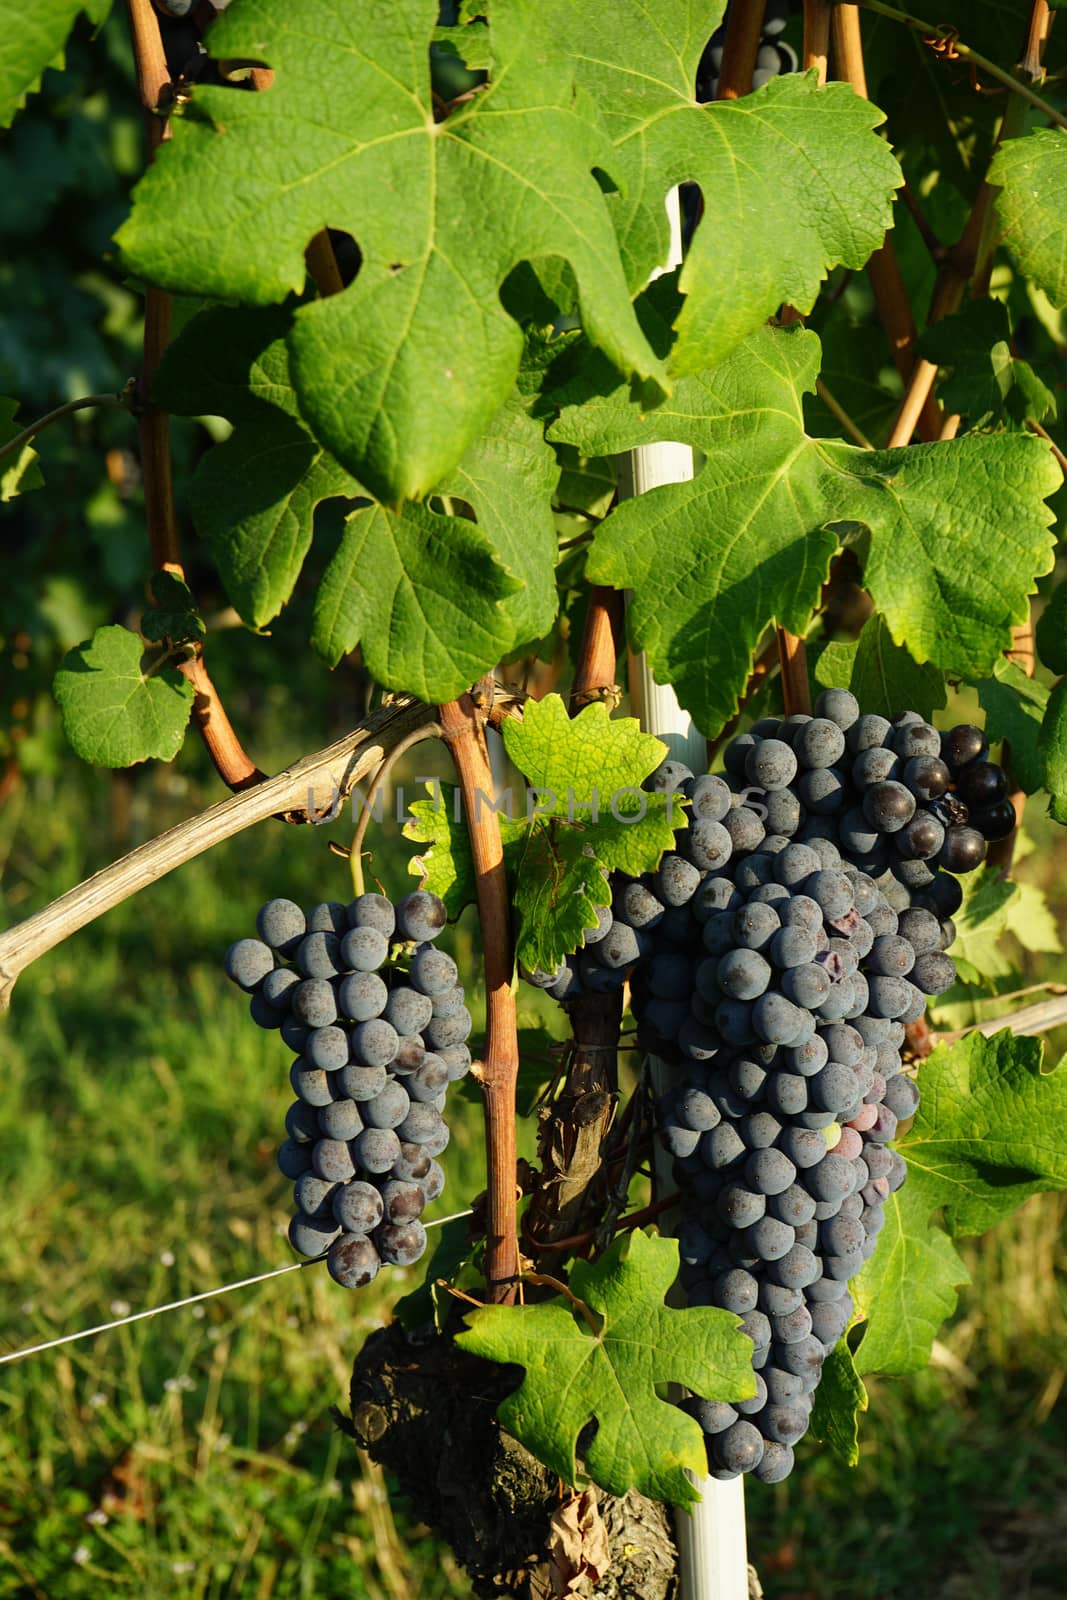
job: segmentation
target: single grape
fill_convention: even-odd
[[[423,1188],[417,1183],[391,1179],[382,1184],[380,1194],[386,1220],[390,1223],[397,1224],[415,1220],[421,1215],[426,1202]]]
[[[737,1421],[738,1412],[726,1402],[705,1400],[698,1396],[690,1396],[681,1403],[681,1408],[697,1420],[705,1434],[712,1435],[720,1433]]]
[[[767,1212],[795,1229],[814,1218],[816,1203],[799,1182],[793,1184],[783,1192],[768,1199]]]
[[[709,1453],[720,1467],[733,1475],[752,1471],[758,1467],[764,1454],[764,1441],[757,1429],[745,1419],[739,1419],[724,1431],[709,1437]]]
[[[764,1196],[757,1194],[738,1183],[731,1183],[722,1189],[716,1201],[716,1212],[719,1218],[733,1228],[743,1230],[756,1223],[764,1216],[766,1209],[766,1200]]]
[[[368,926],[356,926],[345,935],[340,947],[340,961],[344,971],[371,972],[379,968],[386,962],[388,955],[388,938],[376,928]]]
[[[384,1018],[394,1029],[398,1036],[412,1036],[422,1033],[433,1018],[433,1003],[429,997],[406,985],[401,985],[390,992],[384,1012]]]
[[[383,1174],[391,1170],[400,1157],[401,1139],[394,1128],[368,1126],[352,1143],[352,1151],[361,1169],[369,1174]]]
[[[380,1018],[357,1024],[352,1030],[350,1037],[351,1058],[360,1065],[369,1067],[388,1066],[396,1057],[399,1046],[399,1036],[389,1023]]]
[[[302,1175],[310,1170],[311,1158],[309,1141],[298,1142],[290,1137],[280,1144],[277,1156],[277,1166],[284,1176],[291,1180],[299,1179]]]
[[[735,939],[738,945],[752,951],[761,951],[767,947],[780,926],[780,919],[774,908],[761,902],[751,902],[732,913],[721,913],[724,917],[730,919],[726,923],[726,937]],[[713,925],[710,921],[705,926],[704,944],[708,945],[708,929]]]
[[[369,1234],[378,1226],[384,1215],[383,1197],[377,1188],[363,1180],[355,1180],[332,1188],[332,1203],[333,1215],[341,1228],[351,1234]]]
[[[786,1254],[768,1266],[767,1275],[770,1281],[785,1288],[804,1289],[817,1281],[820,1276],[819,1261],[810,1247],[797,1240]]]
[[[767,813],[764,824],[776,835],[791,838],[800,826],[803,818],[800,802],[790,789],[769,790],[763,803]]]
[[[344,1233],[331,1245],[327,1259],[327,1269],[334,1281],[346,1288],[358,1288],[367,1286],[377,1275],[381,1261],[374,1244],[365,1235],[356,1233]]]
[[[767,790],[781,790],[788,786],[797,773],[797,757],[790,745],[774,737],[763,740],[748,751],[746,758],[746,774],[752,784]]]
[[[901,1121],[913,1115],[918,1108],[919,1100],[919,1089],[913,1080],[899,1073],[887,1085],[884,1097],[884,1105]],[[872,1176],[882,1176],[872,1169]]]
[[[791,1186],[796,1176],[796,1169],[791,1161],[779,1150],[771,1148],[754,1151],[749,1155],[744,1167],[745,1180],[750,1188],[765,1196],[778,1195]]]
[[[694,864],[678,854],[668,853],[662,859],[653,879],[655,895],[664,905],[677,906],[686,904],[693,896],[701,880],[701,872]],[[635,954],[631,959],[637,959]]]
[[[957,826],[947,828],[944,842],[938,858],[940,865],[951,873],[966,873],[972,871],[984,860],[986,852],[986,840],[976,829],[968,826]]]
[[[304,1057],[300,1057],[293,1062],[289,1074],[291,1087],[299,1100],[312,1107],[323,1107],[331,1103],[335,1098],[335,1092],[329,1075],[323,1071],[310,1066]]]
[[[718,872],[728,863],[733,852],[733,845],[730,834],[721,822],[705,819],[695,819],[691,825],[685,847],[685,854],[700,872]],[[685,903],[691,896],[691,890],[683,901],[673,900],[674,904]],[[685,880],[686,888],[692,880],[687,876]]]
[[[742,806],[729,812],[723,820],[723,826],[730,835],[733,852],[738,853],[750,852],[757,849],[765,836],[766,830],[762,821],[756,812],[748,807]]]
[[[362,1103],[372,1100],[382,1091],[388,1080],[388,1074],[385,1066],[365,1067],[353,1062],[346,1065],[339,1074],[339,1081],[342,1092],[353,1101]]]
[[[810,1011],[822,1006],[829,995],[832,983],[831,976],[823,965],[813,963],[789,968],[782,975],[780,985],[783,994],[798,1007]]]
[[[941,749],[941,736],[936,729],[924,722],[918,721],[895,727],[892,737],[893,747],[905,762],[920,757],[928,757],[939,758]]]
[[[846,689],[829,688],[822,691],[815,702],[814,711],[816,718],[830,720],[846,733],[860,720],[860,706],[855,696]]]
[[[738,1315],[743,1315],[757,1308],[758,1282],[753,1275],[739,1268],[734,1268],[724,1273],[714,1280],[712,1287],[714,1305]]]
[[[279,967],[266,974],[260,986],[259,993],[265,1002],[281,1012],[288,1012],[291,1002],[293,989],[300,981],[300,975],[287,967]],[[288,1019],[282,1022],[282,1037],[286,1038],[285,1030]],[[298,1028],[304,1025],[295,1024]]]
[[[288,1232],[290,1244],[300,1254],[310,1258],[324,1254],[341,1231],[330,1213],[316,1219],[297,1213],[290,1222]]]
[[[403,1123],[411,1108],[411,1100],[404,1086],[395,1079],[389,1079],[378,1095],[362,1104],[362,1117],[368,1127],[378,1129],[393,1129]]]
[[[797,785],[799,798],[806,810],[818,817],[828,817],[842,810],[847,804],[851,793],[847,778],[843,770],[837,767],[827,767],[807,771],[802,774]]]
[[[314,1067],[326,1072],[338,1071],[346,1065],[349,1059],[349,1041],[344,1029],[335,1025],[314,1029],[309,1032],[304,1051],[305,1059]]]
[[[382,1014],[388,999],[388,991],[384,982],[375,972],[355,972],[343,978],[338,991],[338,1001],[341,1014],[357,1022],[371,1021]]]
[[[353,901],[347,909],[347,923],[352,928],[362,927],[374,929],[388,939],[392,937],[396,926],[396,918],[392,902],[384,895],[372,893],[364,893]]]
[[[313,1029],[329,1026],[335,1022],[338,1014],[333,986],[328,981],[321,979],[305,979],[292,988],[291,1014],[295,1021]]]
[[[768,1043],[791,1045],[801,1031],[806,1014],[783,995],[768,991],[756,1000],[752,1009],[752,1025],[758,1037]]]
[[[273,950],[285,956],[292,956],[308,929],[303,911],[299,906],[287,899],[274,899],[261,906],[256,918],[256,926],[260,939]]]
[[[448,1067],[440,1057],[432,1053],[427,1053],[421,1065],[411,1074],[405,1077],[404,1086],[411,1100],[432,1103],[447,1087],[450,1080]]]
[[[319,1124],[323,1135],[329,1139],[347,1141],[354,1139],[362,1130],[365,1124],[355,1101],[345,1098],[319,1108]]]
[[[391,1176],[402,1181],[417,1182],[426,1190],[429,1182],[429,1175],[435,1164],[423,1146],[402,1142],[400,1148],[400,1152],[391,1169]]]
[[[881,935],[875,939],[867,960],[867,973],[890,977],[905,977],[912,969],[915,959],[914,949],[909,940],[898,935]]]
[[[1008,837],[1017,825],[1015,809],[1010,800],[1006,799],[995,804],[973,810],[970,820],[973,827],[989,842],[994,842]]]
[[[806,1109],[808,1102],[808,1081],[802,1075],[781,1071],[771,1074],[767,1088],[767,1100],[772,1112],[783,1119],[799,1116]]]
[[[695,817],[720,823],[732,806],[732,794],[726,782],[718,775],[706,774],[696,779],[690,795],[690,814]]]
[[[956,968],[951,958],[941,951],[928,951],[917,957],[911,973],[911,982],[922,994],[935,996],[944,993],[956,980]]]
[[[302,1101],[298,1100],[290,1105],[285,1116],[284,1125],[289,1139],[295,1143],[303,1145],[319,1139],[319,1124],[314,1108]]]
[[[941,756],[955,775],[970,764],[984,758],[988,752],[988,744],[983,731],[974,725],[962,724],[941,735]]]
[[[760,1220],[744,1231],[745,1241],[760,1261],[773,1262],[785,1256],[795,1243],[795,1232],[791,1227],[768,1215],[764,1215]]]
[[[800,765],[805,768],[812,769],[828,768],[834,766],[845,752],[845,735],[837,724],[827,718],[817,716],[799,729],[794,742],[794,749]]]
[[[693,780],[694,775],[690,768],[680,761],[668,758],[661,763],[646,779],[643,786],[648,792],[668,793],[680,790],[683,785]]]
[[[721,992],[728,997],[741,1000],[752,1000],[763,994],[771,978],[771,969],[767,961],[756,951],[744,947],[730,952],[719,961],[716,970],[716,981]]]
[[[865,791],[863,799],[863,812],[868,821],[883,833],[893,833],[898,831],[910,821],[916,810],[915,796],[901,783],[892,780],[876,783]]]
[[[447,914],[443,901],[435,894],[422,890],[417,890],[404,897],[395,908],[397,932],[401,938],[419,943],[434,941],[446,926]]]
[[[236,941],[226,952],[223,963],[227,976],[241,988],[251,994],[274,969],[274,956],[267,944],[261,941],[246,938]]]
[[[312,1149],[312,1168],[317,1175],[326,1181],[344,1183],[355,1176],[355,1165],[352,1158],[352,1149],[347,1142],[320,1137]],[[362,1139],[366,1137],[366,1131],[358,1137]]]
[[[431,1204],[440,1196],[445,1186],[445,1175],[443,1170],[436,1160],[431,1158],[428,1174],[418,1182],[424,1191],[427,1206]]]
[[[852,764],[851,771],[852,782],[857,789],[864,791],[876,785],[900,778],[902,774],[902,763],[893,749],[880,746],[866,749],[856,757]]]
[[[903,858],[902,866],[927,862],[937,856],[942,847],[945,837],[945,826],[929,811],[919,809],[908,823],[893,836],[896,849]],[[933,877],[929,868],[924,868],[919,875],[928,881]]]
[[[301,941],[295,953],[295,962],[299,970],[305,977],[329,980],[340,973],[340,942],[334,933],[317,931],[309,933]]]
[[[431,944],[421,944],[414,951],[410,965],[409,978],[412,986],[423,994],[435,997],[448,993],[458,982],[458,968],[450,955]]]

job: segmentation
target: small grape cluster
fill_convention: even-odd
[[[554,973],[529,974],[559,999],[629,980],[640,1045],[675,1069],[657,1110],[660,1138],[672,1158],[682,1201],[680,1279],[691,1304],[719,1306],[737,1314],[752,1341],[758,1393],[734,1406],[693,1396],[685,1403],[707,1434],[709,1471],[722,1478],[750,1471],[767,1483],[786,1477],[808,1422],[824,1359],[845,1331],[853,1309],[848,1284],[875,1248],[887,1196],[905,1180],[905,1164],[886,1144],[918,1107],[918,1086],[901,1068],[906,1025],[954,981],[952,916],[963,901],[957,875],[980,865],[988,839],[1004,837],[1014,823],[1004,772],[991,762],[981,730],[965,724],[942,735],[911,711],[891,719],[864,714],[849,691],[829,690],[819,697],[814,714],[765,719],[726,747],[724,773],[697,777],[679,762],[665,761],[647,786],[688,799],[687,820],[654,874],[612,878],[612,904],[586,936],[586,946]]]
[[[294,1184],[295,1214],[289,1228],[290,1243],[301,1254],[313,1258],[326,1252],[331,1277],[347,1288],[361,1287],[373,1281],[383,1263],[406,1266],[418,1260],[427,1246],[421,1212],[442,1193],[445,1178],[436,1158],[448,1145],[449,1131],[443,1117],[448,1084],[465,1076],[472,1062],[466,1041],[473,1026],[454,960],[433,944],[446,924],[445,906],[435,894],[415,890],[395,906],[382,894],[365,893],[349,905],[325,901],[306,913],[290,899],[273,899],[262,906],[256,920],[258,939],[239,939],[225,954],[226,974],[251,996],[250,1012],[257,1025],[278,1031],[295,1056],[289,1076],[296,1097],[285,1117],[286,1139],[279,1149],[278,1166]]]
[[[774,76],[798,71],[799,62],[795,51],[782,37],[794,8],[787,0],[768,0],[765,12],[752,83],[753,90],[759,89]],[[725,21],[712,36],[704,51],[697,73],[697,99],[702,102],[715,100],[718,89],[718,78],[722,63],[726,30]]]

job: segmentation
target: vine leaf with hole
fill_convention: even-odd
[[[818,338],[806,329],[765,329],[754,335],[717,368],[679,382],[667,406],[647,412],[620,387],[598,399],[586,385],[562,383],[556,398],[563,410],[548,432],[595,456],[662,440],[690,443],[705,454],[705,463],[690,482],[663,486],[617,507],[596,531],[586,567],[590,580],[636,591],[627,622],[633,648],[646,650],[658,681],[672,684],[702,730],[712,736],[736,713],[760,636],[773,623],[804,634],[842,534],[864,551],[864,581],[895,643],[905,645],[915,660],[971,677],[986,677],[1011,641],[1011,628],[1027,619],[1036,580],[1053,562],[1052,514],[1041,501],[1058,487],[1062,474],[1042,440],[1021,433],[977,434],[939,443],[878,452],[806,434],[802,396],[814,386],[820,357]]]
[[[202,85],[136,190],[134,209],[117,238],[132,269],[167,288],[250,304],[279,302],[305,286],[304,248],[325,225],[352,232],[361,253],[359,273],[345,291],[299,308],[288,339],[301,412],[335,457],[386,505],[427,495],[455,466],[509,395],[522,355],[522,332],[500,302],[500,286],[519,263],[544,256],[567,260],[578,284],[585,327],[622,373],[649,382],[651,395],[664,393],[662,369],[637,325],[598,172],[610,175],[616,158],[598,119],[574,88],[572,68],[555,44],[564,0],[511,0],[490,25],[491,82],[443,122],[434,122],[428,56],[438,12],[434,0],[395,0],[367,25],[367,9],[344,0],[304,0],[297,14],[287,0],[247,0],[213,22],[209,45],[218,56],[266,61],[276,74],[269,90],[258,95]]]
[[[91,639],[73,648],[63,659],[53,682],[67,738],[78,756],[91,764],[115,768],[126,767],[151,758],[171,761],[182,745],[195,693],[187,679],[166,662],[170,653],[155,649],[147,658],[141,637],[120,625],[98,628]]]
[[[708,209],[688,247],[680,284],[684,296],[668,367],[676,374],[694,373],[719,361],[784,303],[809,312],[825,276],[834,266],[862,267],[892,226],[892,197],[903,176],[886,142],[874,133],[884,114],[841,83],[819,87],[815,73],[781,75],[742,99],[699,105],[693,95],[699,61],[710,32],[726,7],[693,0],[658,0],[657,5],[620,8],[610,0],[589,0],[564,12],[559,43],[574,59],[577,84],[596,100],[613,141],[620,185],[609,201],[632,291],[637,291],[667,258],[670,239],[665,199],[672,186],[687,180],[700,185]]]
[[[1043,1043],[1004,1031],[989,1038],[977,1033],[936,1049],[921,1066],[922,1100],[911,1126],[897,1144],[908,1165],[908,1182],[889,1199],[879,1245],[852,1288],[864,1332],[855,1355],[858,1373],[916,1371],[926,1364],[937,1329],[954,1308],[957,1287],[969,1279],[951,1240],[985,1232],[1036,1193],[1067,1190],[1067,1156],[1057,1135],[1067,1115],[1067,1070],[1041,1071]],[[930,1221],[938,1208],[943,1212],[944,1230]]]
[[[665,746],[629,718],[611,718],[602,702],[592,704],[571,719],[559,694],[526,703],[522,722],[507,718],[502,728],[508,755],[531,786],[516,808],[512,792],[498,798],[505,809],[500,821],[513,904],[520,917],[516,953],[527,968],[554,969],[563,957],[581,947],[584,931],[597,925],[597,909],[611,903],[607,874],[618,870],[634,876],[654,869],[685,817],[678,797],[646,793],[640,785],[665,757]],[[410,864],[428,888],[442,896],[452,917],[474,898],[474,875],[465,826],[453,803],[453,790],[432,800],[416,802],[404,835],[430,847]]]
[[[292,593],[312,542],[316,507],[326,499],[359,501],[344,525],[337,550],[323,572],[314,607],[311,643],[331,666],[361,642],[369,668],[383,685],[439,702],[453,697],[502,658],[514,654],[550,629],[556,610],[554,575],[556,539],[549,503],[559,470],[539,428],[515,399],[507,401],[437,491],[468,506],[477,520],[410,502],[394,508],[370,501],[363,487],[314,438],[300,416],[286,340],[293,318],[292,308],[215,308],[202,312],[187,325],[163,362],[153,393],[158,402],[179,415],[223,415],[235,424],[231,437],[202,456],[192,483],[191,507],[198,530],[210,546],[231,599],[244,619],[259,628],[275,617]]]
[[[705,1440],[698,1423],[663,1396],[662,1387],[674,1381],[708,1398],[743,1399],[755,1393],[750,1344],[735,1315],[712,1308],[672,1309],[663,1303],[678,1270],[678,1244],[636,1230],[616,1238],[597,1262],[575,1261],[570,1272],[570,1290],[583,1305],[585,1316],[563,1297],[525,1306],[487,1306],[466,1315],[467,1331],[456,1336],[459,1346],[493,1361],[518,1364],[526,1370],[522,1385],[497,1408],[498,1419],[526,1448],[567,1483],[575,1486],[584,1478],[575,1456],[579,1434],[594,1420],[598,1427],[584,1454],[584,1470],[593,1481],[616,1496],[634,1488],[653,1498],[687,1506],[700,1498],[685,1473],[706,1474]]]

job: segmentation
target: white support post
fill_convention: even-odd
[[[702,1498],[690,1513],[678,1508],[675,1520],[680,1562],[678,1600],[748,1600],[748,1572],[743,1477],[723,1482],[707,1476],[695,1481]],[[644,730],[664,740],[673,758],[685,762],[697,775],[706,770],[706,741],[678,702],[673,690],[656,682],[643,654],[630,657],[630,703]],[[618,459],[619,496],[626,499],[665,484],[688,481],[694,476],[694,459],[691,447],[667,442],[639,447]],[[665,271],[681,260],[680,209],[676,190],[667,201],[672,233],[671,255]],[[653,1085],[658,1094],[666,1086],[668,1067],[650,1057]],[[657,1171],[665,1183],[671,1183],[671,1162],[662,1151],[657,1153]]]

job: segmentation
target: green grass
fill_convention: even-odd
[[[0,1233],[0,1344],[7,1350],[289,1263],[286,1185],[274,1167],[274,1148],[289,1097],[284,1046],[251,1026],[242,997],[220,976],[219,956],[271,891],[304,900],[347,895],[346,866],[326,851],[326,834],[343,840],[348,822],[327,829],[260,827],[180,870],[81,932],[24,974],[0,1031],[0,1155],[4,1226]],[[315,1267],[0,1369],[0,1600],[90,1600],[122,1594],[159,1600],[303,1600],[467,1596],[470,1588],[449,1557],[401,1506],[389,1507],[381,1477],[334,1428],[330,1406],[345,1407],[351,1359],[418,1271],[389,1273],[365,1294],[345,1294]],[[860,1466],[849,1474],[809,1443],[786,1485],[748,1488],[750,1550],[770,1600],[1060,1600],[1067,1549],[1067,1429],[1059,1399],[1067,1324],[1054,1272],[1063,1265],[1061,1200],[1044,1196],[968,1257],[975,1280],[921,1379],[874,1382]],[[42,776],[10,801],[0,825],[0,865],[9,921],[28,913],[118,852],[193,810],[201,787],[167,770],[126,781],[76,773],[62,791]],[[434,1210],[441,1216],[468,1204],[484,1182],[477,1104],[457,1097],[446,1192]],[[381,840],[379,868],[394,892],[405,880],[395,827]],[[472,950],[471,928],[457,931],[461,960]]]

